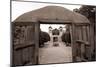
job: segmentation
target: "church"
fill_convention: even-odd
[[[62,41],[61,37],[64,32],[63,28],[61,27],[60,26],[58,30],[57,28],[53,29],[50,25],[49,29],[49,33],[51,40],[50,38],[50,42],[61,42]]]
[[[53,29],[50,25],[48,29],[50,31],[48,33],[50,37],[50,41],[43,44],[50,44],[51,42],[51,46],[56,45],[54,46],[59,46],[59,43],[62,42],[62,38],[61,38],[63,34],[65,31],[63,28],[63,27],[60,26],[59,28],[55,28]]]

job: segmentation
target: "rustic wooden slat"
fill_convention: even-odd
[[[14,64],[17,65],[22,65],[23,64],[22,61],[22,50],[17,50],[19,51],[14,51]]]
[[[35,64],[35,46],[31,47],[29,47],[29,55],[28,53],[29,57],[29,61],[30,60],[29,64]]]
[[[84,36],[83,31],[83,26],[80,26],[81,30],[81,36],[83,41],[83,36],[84,38],[83,34]]]
[[[25,41],[25,26],[22,26],[22,30],[23,32],[22,35],[23,33],[22,43],[26,42]]]
[[[73,63],[76,59],[76,49],[75,36],[75,29],[76,31],[75,26],[76,25],[72,24],[72,47],[71,45],[72,49],[72,51]]]
[[[86,38],[89,43],[89,26],[86,26],[85,30],[86,28]]]
[[[90,26],[90,46],[89,50],[90,48],[89,52],[90,50],[89,56],[89,60],[93,59],[91,58],[92,56],[93,51],[94,47],[94,40],[95,42],[94,38],[95,40],[94,35],[94,27],[92,23]]]
[[[85,56],[88,56],[86,55],[87,53],[87,47],[89,47],[89,42],[81,40],[77,40],[76,42],[78,45],[78,51],[79,49],[78,53],[79,52],[78,56],[85,59]],[[80,52],[81,52],[81,53],[80,54]]]
[[[85,52],[85,44],[81,44],[81,58],[84,58]]]
[[[34,40],[34,26],[31,26],[30,29],[30,39],[31,41]]]
[[[88,61],[90,53],[90,44],[91,46],[90,41],[90,29],[88,25],[86,28],[87,34],[86,32],[87,36],[87,40],[89,44],[85,47],[85,53],[86,51],[85,57]]]
[[[49,19],[39,19],[39,22],[42,24],[71,24],[72,22],[73,21],[61,20]]]
[[[15,65],[15,60],[14,56],[15,58],[14,47],[14,35],[15,27],[14,23],[11,23],[11,44],[10,49],[11,47],[11,54],[10,52],[11,56],[12,61],[11,59],[11,65],[13,66],[14,63]]]
[[[75,25],[80,26],[89,26],[91,24],[89,23],[74,23]]]
[[[38,62],[39,50],[38,52],[39,48],[39,37],[40,25],[41,24],[37,23],[35,25],[35,63],[38,64],[40,62]]]
[[[22,55],[23,65],[25,65],[29,63],[29,58],[28,49],[29,47],[22,49]]]
[[[29,26],[29,42],[31,39],[30,34],[31,36],[31,30],[32,26]]]
[[[27,35],[27,41],[31,41],[29,40],[30,36],[30,26],[28,26]]]
[[[87,36],[86,38],[87,35],[86,34],[87,30],[86,32],[86,26],[83,26],[82,29],[83,33],[82,37],[83,35],[83,40],[86,41],[87,41]]]
[[[26,41],[30,41],[28,40],[29,34],[28,35],[29,32],[29,26],[27,26],[27,32],[26,37]]]
[[[79,41],[79,26],[75,26],[77,27],[76,33],[77,31],[77,38]]]
[[[80,30],[82,30],[80,26],[78,28],[78,32],[79,40],[82,40],[82,31]]]
[[[35,38],[35,34],[34,36],[35,29],[35,25],[32,25],[31,31],[31,35],[30,35],[32,42]]]
[[[34,44],[34,42],[27,42],[29,43],[24,44],[26,43],[16,45],[15,44],[14,49],[17,50],[25,48],[32,46],[36,46]]]
[[[21,26],[19,25],[24,26],[34,25],[35,22],[11,22],[15,24],[13,25],[16,25]]]
[[[79,42],[78,44],[76,40],[77,45],[76,43],[76,49],[77,51],[76,52],[78,57],[81,57],[81,46]]]

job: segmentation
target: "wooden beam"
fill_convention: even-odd
[[[89,60],[93,59],[92,58],[92,55],[91,57],[93,50],[94,40],[94,36],[93,25],[91,23],[90,28],[90,45],[89,52],[90,50],[89,56]]]
[[[10,49],[11,53],[10,52],[11,57],[10,55],[11,59],[10,63],[12,67],[13,67],[15,63],[14,60],[15,60],[14,57],[14,33],[15,27],[14,23],[11,23],[11,47],[10,45],[11,51]]]
[[[35,47],[34,42],[29,42],[31,43],[25,43],[27,44],[24,43],[15,45],[14,48],[16,50],[23,49],[28,47],[32,47],[30,46],[34,47],[34,45]]]
[[[35,42],[34,41],[35,44],[35,64],[38,64],[39,60],[38,62],[39,50],[39,35],[40,25],[37,21],[37,23],[35,23],[35,40],[34,38]]]
[[[72,24],[72,46],[71,44],[72,50],[72,57],[74,63],[76,60],[76,53],[75,40],[75,26],[76,25]]]
[[[71,24],[73,22],[71,21],[64,20],[56,19],[39,19],[39,22],[42,24]]]
[[[22,25],[26,25],[26,26],[35,24],[35,22],[11,22],[14,23],[14,24],[19,26]]]

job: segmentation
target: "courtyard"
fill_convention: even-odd
[[[46,46],[42,48],[39,48],[39,64],[43,64],[56,63],[61,63],[68,62],[72,62],[72,48],[70,46],[66,46],[64,42],[59,42],[59,45],[57,46],[53,46],[53,43],[52,42],[48,42],[48,45],[44,45]]]

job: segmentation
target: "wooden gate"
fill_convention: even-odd
[[[37,50],[38,52],[38,33],[36,32],[38,32],[37,28],[38,30],[38,25],[34,23],[33,25],[33,22],[25,22],[27,23],[19,22],[15,22],[17,23],[12,23],[12,36],[13,44],[12,42],[13,46],[13,59],[12,64],[15,65],[26,65],[37,64],[38,60],[37,62],[37,55],[38,57],[37,53],[38,54]]]
[[[13,28],[12,36],[13,40],[12,38],[13,42],[13,63],[11,64],[18,65],[24,65],[39,64],[38,61],[39,42],[39,38],[40,24],[46,24],[42,22],[47,22],[47,24],[55,23],[55,24],[59,23],[57,24],[69,24],[70,27],[68,28],[70,28],[71,40],[72,54],[73,58],[73,62],[80,61],[87,61],[91,60],[91,51],[92,53],[91,49],[92,51],[91,45],[91,43],[92,45],[91,40],[92,42],[91,37],[93,38],[94,36],[90,34],[92,33],[91,28],[92,28],[90,24],[86,23],[87,24],[83,23],[66,23],[66,21],[58,21],[53,20],[53,22],[43,21],[34,23],[32,22],[19,22],[13,23],[12,28],[13,26],[12,30]]]
[[[87,61],[91,60],[91,42],[90,35],[92,38],[93,36],[92,37],[90,32],[91,31],[90,24],[86,23],[88,24],[82,23],[78,23],[80,24],[73,24],[72,26],[73,30],[72,28],[73,32],[73,37],[72,35],[73,39],[73,47],[72,45],[73,49],[73,61]]]

